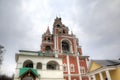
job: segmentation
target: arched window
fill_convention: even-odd
[[[63,67],[63,71],[66,72],[67,72],[67,66],[64,62]]]
[[[54,61],[51,61],[47,63],[47,69],[50,70],[59,70],[59,64],[58,63]]]
[[[50,46],[46,46],[45,49],[46,52],[52,52],[52,50]]]
[[[70,52],[70,46],[69,42],[64,40],[63,42],[62,40],[62,49],[63,53],[66,53]]]
[[[41,63],[37,63],[37,69],[42,69],[42,64]]]
[[[51,38],[50,40],[50,36],[48,39],[48,42],[50,42]]]
[[[31,60],[27,60],[23,63],[23,67],[32,68],[33,68],[33,62]]]
[[[59,28],[62,27],[58,24],[56,25],[58,29]]]
[[[64,35],[66,33],[64,29],[63,32]]]
[[[70,70],[71,72],[75,72],[75,69],[74,64],[71,64],[70,66]]]

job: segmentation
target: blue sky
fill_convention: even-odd
[[[16,65],[15,59],[15,55],[20,49],[29,50],[33,50],[38,51],[40,48],[41,40],[41,36],[46,30],[49,25],[51,31],[52,33],[53,22],[56,17],[57,16],[62,18],[62,23],[69,27],[70,31],[74,31],[73,32],[79,40],[79,44],[81,45],[83,50],[83,54],[86,55],[90,56],[90,59],[116,59],[120,58],[120,36],[119,38],[120,30],[120,1],[118,0],[0,0],[0,44],[4,46],[6,50],[2,67],[2,73],[5,74],[11,75],[14,73]]]

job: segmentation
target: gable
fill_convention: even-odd
[[[30,70],[35,76],[38,76],[37,70],[32,68],[20,68],[19,76],[23,76],[24,74]]]
[[[102,66],[94,62],[91,62],[89,70],[89,72],[93,71],[101,67],[102,67]]]

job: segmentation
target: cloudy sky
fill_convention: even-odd
[[[4,46],[6,50],[5,52],[4,59],[2,67],[2,73],[6,74],[11,75],[15,72],[15,68],[16,64],[15,59],[15,55],[20,49],[29,50],[33,50],[38,51],[40,48],[41,40],[41,36],[46,30],[49,25],[51,32],[53,26],[53,22],[56,17],[57,16],[62,18],[62,23],[69,27],[70,31],[74,31],[72,32],[79,38],[79,42],[82,47],[83,51],[83,54],[86,55],[90,56],[90,59],[116,59],[120,58],[120,8],[120,0],[0,0],[0,44]]]

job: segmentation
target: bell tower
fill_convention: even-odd
[[[72,33],[74,32],[69,33],[69,28],[62,23],[62,19],[57,17],[56,17],[53,24],[53,29],[52,33],[50,32],[49,27],[48,27],[46,31],[42,36],[42,38],[41,51],[45,53],[54,55],[55,58],[59,58],[62,59],[63,69],[64,79],[69,80],[88,80],[88,77],[86,76],[82,77],[84,76],[81,75],[83,71],[85,75],[86,71],[87,73],[87,64],[88,56],[83,56],[82,54],[82,50],[80,45],[79,44],[78,38],[76,38],[76,36]],[[82,69],[84,70],[81,70]]]

